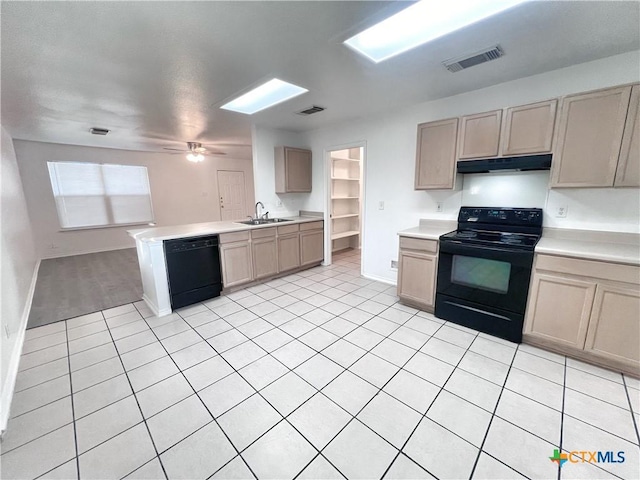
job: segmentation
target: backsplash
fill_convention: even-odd
[[[537,172],[519,172],[476,174],[463,175],[463,182],[461,199],[464,206],[483,206],[537,208],[544,208],[544,227],[639,233],[640,209],[640,188],[576,188],[548,189],[550,172],[546,171]]]

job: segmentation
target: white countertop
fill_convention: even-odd
[[[443,220],[439,220],[421,219],[418,227],[411,228],[398,232],[399,236],[432,240],[438,240],[440,236],[456,229],[457,225],[457,221]]]
[[[202,223],[160,227],[152,227],[141,229],[128,230],[127,233],[136,240],[140,240],[146,242],[151,242],[182,238],[233,232],[289,225],[293,224],[317,221],[322,221],[324,217],[314,216],[287,216],[291,221],[287,222],[258,225],[246,225],[231,221],[223,221]]]
[[[640,235],[628,233],[565,229],[545,228],[542,236],[535,249],[535,253],[601,261],[634,265],[640,265]],[[421,219],[419,226],[400,231],[399,236],[434,240],[438,240],[440,236],[456,229],[457,225],[455,221]]]
[[[607,232],[545,228],[542,237],[536,246],[535,253],[552,255],[633,265],[640,265],[640,235],[629,233]]]

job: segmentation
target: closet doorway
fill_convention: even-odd
[[[363,174],[364,146],[353,146],[328,151],[327,165],[328,175],[328,228],[329,248],[326,257],[330,260],[326,263],[331,263],[331,257],[337,254],[344,254],[354,250],[359,253],[362,243]]]

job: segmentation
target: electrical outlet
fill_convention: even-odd
[[[57,249],[58,247],[55,243],[51,243],[49,246],[50,249]]]
[[[378,209],[380,210],[384,210],[385,207],[384,202],[385,201],[379,201]]]
[[[556,212],[555,216],[558,218],[566,218],[567,214],[568,207],[565,205],[561,206],[556,207]]]
[[[283,205],[281,200],[279,199],[277,199],[276,202],[276,207],[282,207]]]
[[[391,268],[393,269],[397,269],[398,267],[398,261],[394,260],[391,260]]]
[[[437,202],[436,207],[436,211],[438,212],[442,212],[443,210],[443,202]]]

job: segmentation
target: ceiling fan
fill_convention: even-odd
[[[223,151],[215,150],[210,150],[202,146],[202,144],[198,142],[187,142],[187,150],[179,149],[168,147],[162,147],[166,150],[174,151],[178,153],[186,153],[186,158],[190,161],[195,163],[204,161],[204,155],[211,156],[223,156],[227,154]]]

